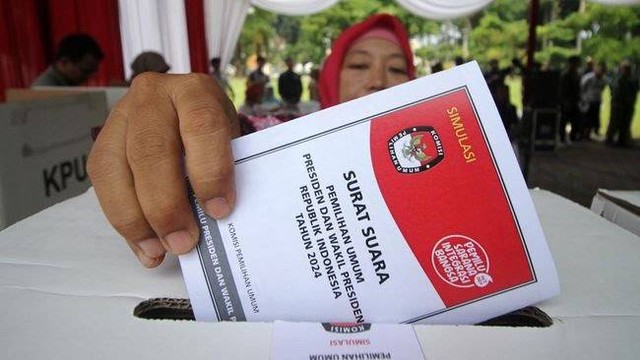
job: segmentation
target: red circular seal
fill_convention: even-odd
[[[484,287],[493,281],[489,274],[490,268],[489,258],[485,250],[478,242],[471,238],[463,235],[449,235],[439,240],[435,245],[433,249],[431,258],[433,267],[441,279],[453,286],[461,288]]]

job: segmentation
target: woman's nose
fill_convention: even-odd
[[[370,90],[376,91],[384,89],[387,87],[387,75],[384,67],[380,65],[376,65],[371,67],[371,71],[369,73],[368,86]]]

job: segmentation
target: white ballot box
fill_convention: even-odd
[[[89,92],[92,93],[104,93],[106,98],[107,107],[110,111],[115,105],[128,91],[129,87],[113,87],[91,86],[76,86],[72,87],[50,86],[38,86],[28,90],[48,94],[44,96],[52,96],[58,93],[65,93],[69,94]],[[8,100],[11,93],[8,93]],[[19,96],[19,94],[15,94],[15,96]]]
[[[0,229],[56,203],[84,192],[90,185],[86,170],[86,161],[92,143],[91,128],[102,124],[107,114],[105,95],[100,93],[77,94],[43,100],[21,101],[0,105]]]
[[[170,255],[159,268],[151,270],[142,267],[126,244],[108,224],[100,208],[94,192],[90,190],[84,194],[51,207],[0,232],[0,348],[3,359],[66,359],[89,358],[120,359],[270,359],[273,322],[204,322],[142,319],[134,317],[133,310],[141,302],[151,298],[187,298],[187,293],[176,258]],[[640,278],[636,275],[640,270],[640,242],[638,237],[576,204],[550,192],[535,189],[531,194],[557,267],[562,289],[561,295],[536,305],[553,319],[553,325],[545,328],[430,325],[413,325],[427,360],[461,359],[637,359],[640,349],[637,335],[640,331]]]
[[[639,236],[640,236],[640,191],[631,191],[598,189],[593,199],[591,206],[592,211]]]

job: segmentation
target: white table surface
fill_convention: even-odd
[[[133,317],[132,311],[139,302],[154,297],[187,297],[176,257],[169,257],[160,268],[152,270],[142,268],[124,243],[106,222],[93,192],[89,192],[61,203],[0,232],[0,359],[73,359],[77,358],[106,359],[269,359],[272,323],[200,323],[185,321],[144,320]],[[562,289],[559,297],[537,305],[553,318],[555,324],[548,328],[513,328],[466,326],[419,325],[415,328],[427,359],[513,359],[637,359],[640,353],[640,243],[637,237],[578,205],[547,191],[532,190],[532,196],[558,269]]]

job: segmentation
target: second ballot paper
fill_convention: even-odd
[[[192,252],[179,258],[196,319],[211,321],[319,321],[398,323],[475,323],[550,298],[559,292],[557,273],[525,183],[496,108],[477,64],[473,62],[323,110],[233,141],[237,194],[237,205],[229,217],[218,222],[208,217],[190,193],[195,218],[200,226],[200,242]]]

